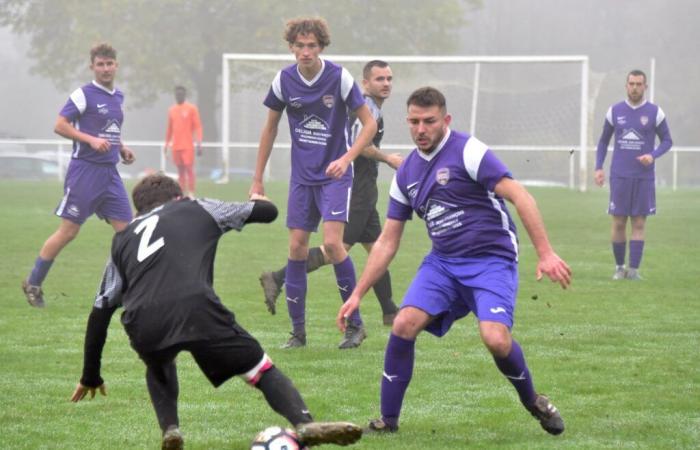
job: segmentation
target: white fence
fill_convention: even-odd
[[[581,180],[579,167],[580,155],[573,154],[571,149],[566,147],[544,146],[523,147],[496,146],[492,148],[513,172],[516,178],[528,184],[547,186],[567,186],[572,189],[583,184],[591,185],[593,179]],[[211,179],[216,182],[224,182],[230,179],[252,180],[257,150],[257,142],[229,143],[227,153],[223,154],[221,142],[204,142],[203,147],[203,156],[197,160],[195,167],[199,177]],[[0,167],[4,167],[4,177],[22,178],[22,174],[9,168],[10,158],[31,158],[53,163],[55,168],[48,174],[59,180],[63,179],[70,158],[72,146],[71,142],[63,139],[0,139]],[[700,179],[695,168],[700,167],[700,147],[674,146],[669,154],[657,160],[657,185],[675,190],[681,187],[700,187]],[[131,166],[118,165],[120,172],[126,178],[134,178],[153,171],[176,172],[174,165],[162,150],[162,141],[128,141],[124,143],[136,152],[136,162]],[[287,180],[289,176],[289,143],[276,143],[265,173],[267,180]],[[407,145],[387,144],[382,146],[383,151],[407,154],[412,147]],[[593,168],[596,148],[588,147],[587,164]],[[381,178],[388,181],[391,176],[392,170],[382,167]],[[224,169],[226,160],[229,164],[228,174]],[[609,167],[610,154],[605,167]]]

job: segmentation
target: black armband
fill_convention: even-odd
[[[113,307],[99,308],[93,307],[89,317],[86,331],[84,347],[84,360],[82,376],[80,382],[83,386],[90,387],[97,387],[103,384],[103,380],[100,375],[101,359],[103,349],[107,336],[108,327],[112,317],[118,306]]]
[[[246,224],[251,223],[269,223],[273,221],[277,218],[278,214],[278,210],[274,204],[268,201],[262,200],[254,200],[254,205],[250,215],[245,222]]]

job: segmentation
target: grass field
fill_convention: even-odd
[[[538,390],[549,395],[561,411],[568,429],[561,437],[551,437],[521,408],[514,390],[499,373],[478,338],[473,317],[461,321],[441,340],[425,334],[418,339],[414,377],[405,399],[400,433],[389,436],[367,436],[353,449],[552,448],[697,448],[700,441],[700,257],[700,201],[697,190],[658,192],[659,215],[649,220],[641,282],[610,281],[613,270],[605,192],[597,189],[585,194],[561,189],[532,189],[544,216],[554,246],[573,268],[574,286],[566,292],[548,281],[534,282],[534,251],[521,227],[521,286],[514,333],[523,346]],[[104,354],[102,374],[108,386],[108,396],[73,404],[68,400],[81,372],[84,328],[110,244],[112,228],[91,218],[75,241],[59,256],[44,286],[48,306],[43,311],[28,307],[19,288],[44,240],[59,223],[51,214],[62,192],[59,183],[0,182],[2,213],[0,222],[0,449],[131,449],[160,448],[160,432],[145,389],[144,367],[130,347],[118,320],[113,321]],[[254,225],[222,238],[217,256],[215,286],[225,304],[235,311],[239,322],[259,339],[278,366],[293,379],[317,420],[351,420],[361,424],[378,415],[379,384],[388,329],[381,325],[381,314],[372,293],[366,297],[363,310],[369,336],[361,348],[342,352],[335,347],[342,337],[332,323],[340,303],[330,267],[310,275],[307,309],[309,339],[307,349],[279,351],[290,328],[284,305],[275,317],[266,312],[257,278],[262,269],[277,269],[286,259],[286,230],[282,219],[271,225]],[[245,449],[258,430],[285,421],[268,408],[261,394],[237,379],[214,391],[186,353],[179,357],[181,427],[189,449]],[[408,224],[401,250],[391,268],[395,295],[399,300],[428,246],[422,222]],[[246,197],[248,183],[224,185],[201,184],[200,195],[232,200]],[[283,208],[287,202],[284,184],[268,185],[268,194]],[[364,265],[364,252],[358,248],[351,252],[359,271]]]

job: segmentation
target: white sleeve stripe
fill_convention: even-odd
[[[471,136],[466,143],[463,150],[463,161],[466,169],[470,177],[475,181],[477,180],[478,170],[484,155],[489,148],[482,142],[473,136]]]
[[[85,111],[86,107],[86,98],[82,88],[77,88],[70,96],[70,98],[82,116]]]
[[[606,119],[609,124],[614,126],[613,122],[612,111],[612,107],[609,107],[606,113]]]
[[[390,197],[395,200],[405,205],[410,206],[409,200],[405,196],[400,189],[397,182],[396,176],[394,175],[391,185],[390,190]]]
[[[278,71],[275,77],[272,82],[272,89],[275,95],[279,100],[283,102],[284,100],[282,95],[281,86],[281,71]]]
[[[346,100],[354,84],[354,80],[352,76],[347,69],[343,68],[341,70],[341,95],[343,100]]]
[[[665,119],[665,114],[663,110],[659,107],[658,107],[657,111],[656,122],[656,126],[659,126]]]

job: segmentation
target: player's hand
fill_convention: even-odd
[[[264,197],[265,193],[264,190],[264,186],[262,181],[258,181],[254,180],[249,191],[249,198],[252,199],[253,195],[259,195]]]
[[[393,153],[386,156],[386,161],[389,166],[395,170],[399,168],[403,161],[403,157],[402,157],[401,153]]]
[[[353,293],[343,304],[340,309],[336,318],[336,323],[341,332],[345,332],[347,323],[347,320],[353,312],[359,308],[361,298]]]
[[[597,186],[602,187],[604,184],[605,178],[605,174],[603,170],[599,169],[594,172],[594,180]]]
[[[105,153],[109,151],[111,147],[111,145],[109,141],[105,139],[94,137],[91,138],[89,142],[90,147],[94,150],[101,153]]]
[[[120,154],[122,159],[122,163],[128,165],[132,164],[135,160],[135,156],[133,152],[128,148],[123,146],[120,150]]]
[[[347,170],[349,163],[342,158],[340,158],[331,162],[327,168],[325,174],[330,177],[336,179],[340,179],[344,175]]]
[[[642,165],[646,166],[650,166],[654,161],[654,157],[650,154],[646,154],[639,156],[636,158]]]
[[[271,200],[267,197],[264,195],[254,193],[250,195],[249,199],[250,201],[261,200],[271,202]]]
[[[553,282],[558,282],[564,290],[571,284],[572,274],[571,270],[567,263],[560,258],[557,254],[553,252],[539,259],[536,270],[536,278],[539,282],[545,274]]]
[[[88,387],[78,383],[71,397],[71,402],[78,402],[84,399],[89,392],[90,396],[90,399],[94,398],[98,390],[103,396],[107,396],[106,388],[105,383],[97,387]]]

